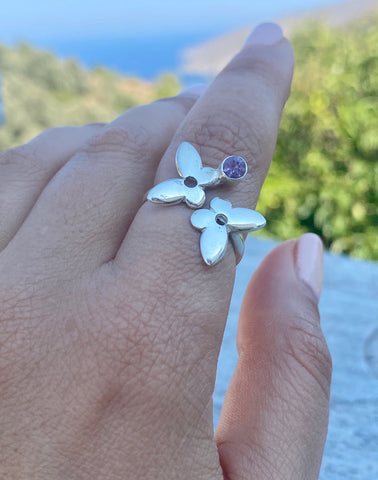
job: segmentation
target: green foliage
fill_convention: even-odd
[[[59,60],[50,52],[36,50],[25,44],[21,44],[16,48],[11,48],[0,45],[0,73],[3,78],[3,89],[6,123],[0,130],[0,150],[27,142],[43,130],[57,125],[81,125],[86,123],[110,121],[126,110],[137,105],[150,102],[162,96],[176,94],[180,86],[177,78],[168,74],[162,76],[155,83],[147,82],[133,78],[125,78],[102,67],[97,67],[90,71],[86,70],[73,60]]]
[[[346,253],[363,258],[378,259],[378,166],[376,161],[378,156],[378,17],[348,27],[348,31],[328,29],[320,25],[308,25],[292,38],[296,57],[296,69],[291,97],[284,112],[275,155],[268,178],[263,188],[258,207],[268,220],[267,226],[259,235],[282,239],[295,237],[307,231],[319,233],[328,248],[337,253]],[[164,74],[154,84],[133,78],[125,78],[100,66],[90,71],[84,69],[75,61],[60,61],[51,53],[35,50],[24,43],[15,48],[0,47],[0,72],[3,76],[4,98],[7,122],[0,132],[0,150],[26,142],[46,128],[59,125],[78,125],[90,122],[109,121],[128,108],[166,96],[175,95],[181,87],[175,75]]]
[[[358,257],[378,260],[378,68],[378,39],[377,18],[372,18],[345,31],[326,28],[320,25],[308,25],[292,39],[296,57],[296,71],[293,82],[292,94],[284,112],[274,160],[259,201],[259,210],[269,219],[265,231],[275,238],[287,239],[309,231],[319,233],[328,249],[336,253],[347,253]]]
[[[160,76],[157,80],[156,84],[155,97],[157,99],[177,95],[181,89],[180,83],[177,76],[167,73]]]

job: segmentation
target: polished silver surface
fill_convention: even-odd
[[[176,153],[176,164],[178,172],[181,178],[175,178],[166,180],[153,187],[147,194],[147,200],[156,203],[164,205],[176,205],[184,201],[191,208],[196,209],[202,207],[205,201],[205,187],[215,186],[225,181],[234,181],[244,178],[247,172],[247,164],[241,157],[233,156],[239,160],[243,174],[236,178],[227,176],[224,165],[231,157],[224,159],[219,168],[203,167],[201,158],[194,146],[187,142],[184,142],[180,144]]]
[[[241,234],[254,231],[263,228],[266,223],[265,218],[259,213],[253,210],[244,208],[233,208],[231,202],[215,197],[210,204],[210,209],[201,209],[194,212],[191,216],[191,222],[194,227],[201,231],[200,246],[201,252],[203,259],[207,265],[212,266],[218,263],[224,256],[226,249],[229,235],[232,234],[232,243],[238,256],[243,253],[244,247],[244,240],[235,238]]]
[[[244,254],[245,248],[245,241],[244,234],[234,233],[229,233],[229,237],[233,246],[235,254],[236,265],[238,265],[240,262]]]
[[[150,190],[147,195],[147,199],[152,202],[164,205],[176,205],[184,201],[189,207],[194,209],[199,208],[204,204],[206,197],[203,187],[197,184],[196,186],[190,187],[184,184],[184,179],[174,178],[176,179],[171,179],[161,182]]]

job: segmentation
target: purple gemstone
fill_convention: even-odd
[[[247,170],[247,165],[244,158],[234,155],[228,157],[223,161],[222,168],[223,172],[228,178],[233,179],[240,179],[246,174]]]

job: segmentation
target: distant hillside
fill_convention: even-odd
[[[6,122],[0,130],[0,150],[26,142],[46,128],[62,125],[77,125],[99,121],[110,121],[126,109],[142,103],[147,103],[157,98],[175,94],[181,88],[178,79],[172,75],[163,75],[154,83],[135,78],[127,78],[101,67],[90,70],[84,68],[74,60],[61,60],[48,51],[38,50],[26,44],[21,44],[13,48],[0,44],[0,78],[2,76],[4,109]],[[0,121],[2,116],[0,98]]]
[[[230,32],[215,38],[205,43],[188,49],[183,52],[180,71],[185,74],[196,75],[200,75],[206,77],[211,77],[217,74],[239,50],[247,37],[255,25],[250,25],[243,28]],[[349,1],[329,7],[314,11],[277,19],[272,19],[281,25],[286,36],[290,37],[299,28],[309,22],[318,22],[331,27],[343,27],[350,23],[362,18],[378,12],[378,0],[349,0]]]

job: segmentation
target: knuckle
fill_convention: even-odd
[[[24,164],[25,165],[33,161],[34,153],[34,149],[27,144],[0,152],[0,166],[6,167],[7,166],[16,166],[20,164]]]
[[[148,154],[152,147],[151,144],[151,139],[145,127],[139,124],[138,125],[134,124],[126,127],[114,126],[109,126],[103,131],[90,138],[83,150],[88,154],[102,154],[111,152],[126,155],[130,158],[135,158],[136,162],[141,156]]]
[[[60,134],[61,130],[68,127],[53,127],[42,132],[27,143],[15,147],[4,151],[0,152],[0,166],[15,165],[15,166],[19,165],[23,167],[34,166],[42,159],[39,153],[40,149],[40,145],[49,139],[53,139]]]
[[[6,166],[13,163],[14,153],[14,149],[9,149],[1,152],[0,153],[0,166]]]
[[[178,95],[173,97],[167,97],[159,99],[154,102],[155,105],[160,107],[163,103],[164,104],[172,109],[172,113],[173,115],[175,110],[177,106],[181,109],[183,116],[192,108],[196,101],[197,98],[183,95]],[[151,105],[148,106],[151,107]]]
[[[219,163],[219,152],[223,157],[233,154],[238,154],[247,158],[252,167],[257,164],[262,156],[262,138],[259,134],[260,128],[255,129],[251,127],[251,122],[244,109],[240,110],[236,108],[230,109],[222,109],[223,112],[215,111],[205,117],[199,129],[197,125],[193,126],[193,131],[189,132],[189,136],[193,138],[195,143],[199,147],[201,155],[204,151],[211,158],[215,158],[212,163],[215,168]]]
[[[9,192],[13,187],[15,181],[17,183],[21,181],[30,184],[38,180],[38,178],[43,170],[43,162],[38,153],[37,145],[29,144],[25,144],[4,152],[0,153],[0,176],[3,180],[3,184],[0,190],[0,200],[7,202],[9,199]]]
[[[326,341],[320,327],[321,326],[309,325],[308,320],[300,319],[296,319],[296,324],[292,324],[286,331],[286,335],[285,342],[287,347],[286,351],[291,370],[294,368],[299,375],[309,375],[321,389],[328,398],[332,372],[332,359]]]
[[[224,72],[227,73],[236,73],[238,74],[243,73],[261,77],[266,81],[271,81],[274,76],[275,66],[266,55],[259,54],[254,50],[248,48],[241,52],[225,67]]]

